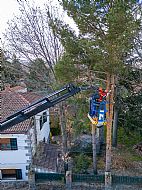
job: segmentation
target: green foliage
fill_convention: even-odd
[[[71,82],[73,82],[75,77],[78,75],[78,72],[74,65],[72,64],[72,60],[69,56],[65,55],[64,55],[60,61],[59,61],[57,65],[56,63],[55,70],[56,76],[59,78],[57,79],[63,83],[61,84],[66,83],[64,84]]]
[[[118,132],[118,144],[125,144],[126,147],[130,147],[132,150],[133,145],[134,145],[142,141],[142,135],[137,131],[132,131],[128,134],[125,128],[121,127],[119,127]]]
[[[50,128],[50,129],[52,136],[57,136],[61,134],[60,128]]]
[[[87,173],[87,170],[91,164],[91,159],[82,153],[79,155],[75,156],[74,161],[75,165],[74,163],[73,171],[74,173],[78,173],[83,174]]]
[[[89,133],[90,135],[90,128],[91,130],[90,123],[90,122],[87,116],[89,109],[89,103],[86,99],[86,98],[81,97],[77,96],[75,97],[71,98],[73,99],[68,100],[68,104],[69,104],[73,113],[70,113],[70,110],[69,113],[70,116],[67,118],[72,122],[72,126],[74,137],[76,137],[80,134],[87,134]]]
[[[28,74],[27,72],[27,76],[26,80],[27,86],[29,91],[44,91],[48,92],[50,90],[50,86],[49,79],[50,73],[48,68],[43,60],[38,58],[39,59],[37,59],[31,63],[30,64],[30,68]]]
[[[123,109],[121,106],[122,119],[128,122],[122,125],[128,128],[133,125],[140,127],[140,119],[141,115],[140,110],[137,106],[137,112],[132,111],[130,107],[130,103],[136,105],[140,99],[140,97],[136,97],[135,94],[132,94],[133,84],[127,83],[127,76],[130,75],[133,79],[138,75],[129,74],[132,72],[127,71],[125,62],[129,54],[133,48],[134,42],[134,38],[139,30],[140,20],[134,17],[135,12],[138,8],[137,1],[100,1],[96,0],[92,1],[80,0],[73,1],[67,0],[63,0],[62,4],[68,15],[72,17],[76,24],[79,30],[79,34],[78,36],[70,29],[68,25],[60,24],[58,22],[57,29],[59,36],[60,34],[61,41],[65,49],[65,56],[63,56],[61,62],[59,62],[58,76],[60,76],[62,81],[75,81],[76,83],[78,77],[83,77],[86,71],[85,69],[81,73],[80,68],[81,65],[86,65],[89,70],[108,72],[117,76],[124,77],[123,86],[123,92],[125,91],[121,99],[125,102]],[[88,129],[89,123],[86,122],[86,115],[83,115],[79,110],[75,117],[73,123],[73,128],[75,125],[77,133],[83,132],[84,128]],[[102,76],[102,74],[95,72],[95,76],[104,80],[106,76]],[[77,64],[78,66],[78,75],[73,75]],[[133,100],[137,99],[137,103],[135,104]],[[89,111],[87,107],[84,113]],[[91,76],[90,78],[90,83],[92,83]],[[81,104],[79,109],[82,109]],[[72,67],[71,73],[69,72]]]
[[[85,1],[87,0],[79,1],[75,1],[63,0],[62,3],[65,10],[67,10],[68,15],[72,17],[76,23],[79,29],[80,35],[78,39],[79,43],[78,43],[82,49],[81,54],[78,58],[83,57],[89,57],[88,61],[91,66],[95,69],[99,67],[100,70],[106,71],[112,73],[118,73],[123,67],[123,61],[126,56],[128,51],[132,48],[133,39],[136,32],[139,26],[139,20],[135,20],[133,14],[133,9],[137,3],[136,1],[112,1],[114,2],[108,1]]]
[[[16,57],[15,55],[13,56],[12,61],[9,59],[3,54],[3,58],[1,66],[1,75],[3,90],[6,83],[7,83],[11,85],[11,86],[15,86],[19,84],[20,79],[22,79],[24,75],[24,71],[22,69],[20,62]]]
[[[130,67],[123,73],[123,77],[120,79],[121,91],[119,98],[120,106],[119,114],[120,116],[119,120],[120,126],[124,127],[125,131],[127,134],[127,135],[131,136],[131,133],[136,133],[140,134],[141,137],[142,135],[142,128],[141,123],[142,113],[141,108],[142,110],[142,94],[141,81],[141,77],[142,71],[138,69],[134,69]]]

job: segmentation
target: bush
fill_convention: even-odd
[[[57,136],[61,134],[60,128],[52,128],[50,129],[52,136]]]
[[[78,173],[84,174],[89,172],[87,172],[87,171],[91,163],[91,159],[84,154],[82,152],[80,155],[76,156],[75,155],[74,162],[73,172]]]

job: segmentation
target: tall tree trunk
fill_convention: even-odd
[[[115,104],[114,114],[113,127],[113,131],[112,144],[113,147],[117,147],[117,138],[118,124],[118,109]]]
[[[99,127],[101,128],[97,128],[97,135],[99,139],[99,142],[100,146],[104,144],[104,126]]]
[[[92,124],[92,140],[93,154],[93,168],[94,174],[97,174],[97,159],[96,154],[97,148],[96,144],[97,146],[96,137],[96,125]]]
[[[116,85],[115,92],[115,100],[114,113],[113,128],[112,142],[112,146],[115,147],[117,147],[117,138],[118,124],[118,114],[119,108],[118,110],[119,102],[118,93],[119,95],[118,91],[119,93],[119,89],[117,85],[117,84]],[[119,83],[117,81],[118,81],[117,79],[116,81],[117,82],[115,83]]]
[[[107,98],[107,103],[108,101],[107,108],[107,128],[106,143],[106,172],[110,172],[111,168],[111,157],[112,141],[111,143],[112,139],[112,127],[113,111],[113,103],[114,99],[113,101],[114,95],[114,75],[110,76],[108,74],[107,81],[108,81],[107,88],[107,89],[112,91],[110,91],[110,95]]]
[[[67,139],[66,124],[65,115],[64,104],[62,101],[59,106],[60,118],[59,116],[60,120],[60,122],[62,137],[62,149],[64,156],[67,152]]]

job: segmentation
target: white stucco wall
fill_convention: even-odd
[[[44,112],[46,111],[41,112],[37,115],[35,117],[36,126],[37,138],[37,145],[41,140],[42,142],[45,137],[45,141],[48,141],[49,139],[50,132],[49,117],[49,110],[46,110],[47,114],[47,120],[43,125],[41,131],[40,128],[40,118],[43,113]]]
[[[0,138],[17,138],[17,142],[18,150],[0,150],[0,170],[3,169],[22,169],[22,179],[24,180],[28,180],[28,175],[27,177],[28,171],[27,169],[26,171],[26,166],[30,166],[29,165],[31,161],[31,149],[29,148],[33,148],[33,155],[35,152],[35,134],[34,125],[30,130],[30,141],[28,135],[24,134],[0,134]],[[35,116],[35,120],[36,134],[37,144],[45,139],[46,143],[49,139],[50,132],[49,119],[49,110],[46,110],[47,114],[47,120],[43,125],[41,131],[40,128],[40,118],[43,113],[46,111],[41,112]]]
[[[17,142],[18,150],[0,150],[0,169],[22,169],[22,179],[24,180],[28,180],[28,176],[25,174],[28,173],[28,170],[26,170],[26,166],[28,166],[29,165],[30,155],[28,150],[29,142],[27,135],[23,134],[0,134],[0,138],[17,138]]]

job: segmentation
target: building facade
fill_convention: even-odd
[[[45,110],[31,118],[4,131],[0,132],[0,180],[28,180],[28,172],[30,165],[32,162],[32,157],[36,152],[36,148],[38,144],[42,141],[48,142],[49,140],[50,129],[49,124],[49,110]],[[2,119],[1,121],[19,109],[21,109],[26,106],[41,98],[41,96],[38,96],[32,93],[28,93],[23,90],[19,92],[18,86],[16,90],[18,89],[18,93],[14,88],[8,88],[1,93],[2,101],[1,107],[2,109]]]

